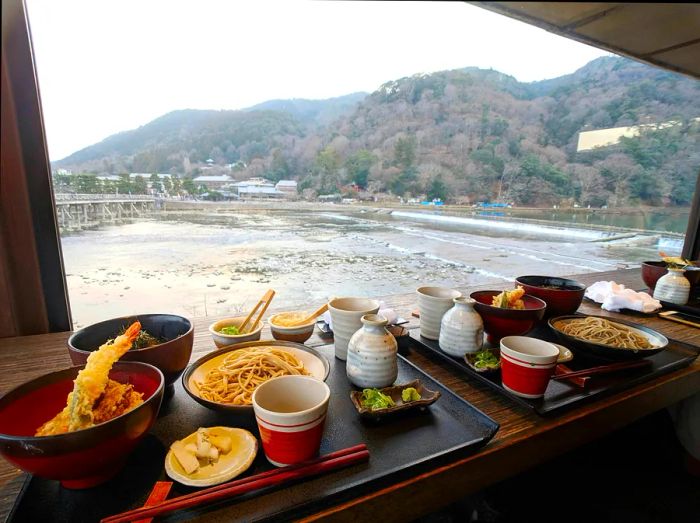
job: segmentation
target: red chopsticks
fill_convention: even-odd
[[[585,376],[587,377],[594,375],[615,372],[630,369],[649,366],[653,363],[648,360],[635,360],[637,361],[614,363],[612,364],[599,366],[572,372],[554,375],[551,379],[559,380],[564,379],[568,379]]]
[[[369,460],[369,452],[364,443],[355,446],[331,453],[306,462],[265,472],[249,477],[229,482],[186,495],[170,499],[152,507],[144,507],[125,512],[102,519],[100,523],[126,523],[140,519],[158,516],[178,510],[185,509],[253,491],[267,487],[281,485],[299,479],[332,471]]]

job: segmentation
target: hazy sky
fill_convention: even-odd
[[[555,35],[468,4],[427,2],[328,2],[216,0],[60,0],[27,0],[51,160],[56,160],[115,133],[138,127],[172,110],[188,108],[209,109],[239,109],[274,98],[300,98],[321,99],[361,91],[373,91],[384,82],[416,73],[475,66],[499,70],[527,82],[568,74],[606,52]]]

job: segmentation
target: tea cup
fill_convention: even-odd
[[[522,336],[508,336],[501,339],[500,344],[501,374],[502,384],[505,389],[519,396],[532,399],[541,398],[544,394],[557,364],[569,361],[573,358],[573,354],[566,348],[543,340]]]
[[[462,296],[461,292],[450,288],[435,286],[422,286],[417,289],[420,326],[420,333],[422,337],[432,340],[438,340],[441,327],[441,321],[443,316],[453,305],[453,299]]]
[[[362,327],[361,319],[364,315],[371,314],[377,314],[379,310],[380,304],[377,300],[353,297],[334,298],[329,303],[329,310],[331,317],[334,340],[335,356],[344,361],[347,359],[347,352],[349,341],[353,334]]]
[[[265,455],[269,462],[276,466],[284,466],[307,460],[318,454],[326,418],[331,389],[324,382],[310,376],[296,375],[287,375],[271,379],[258,386],[252,396],[253,407]]]

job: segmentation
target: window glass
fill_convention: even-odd
[[[120,315],[168,311],[194,317],[227,315],[250,309],[268,288],[276,289],[275,308],[315,308],[333,295],[377,296],[409,292],[426,283],[463,287],[490,283],[501,286],[524,274],[566,275],[613,270],[680,253],[700,163],[700,81],[604,52],[464,3],[148,1],[60,2],[28,0],[71,306],[76,327]]]

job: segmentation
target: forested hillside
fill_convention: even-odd
[[[687,205],[700,167],[700,124],[692,119],[700,116],[700,82],[621,58],[607,57],[593,61],[571,75],[535,83],[522,83],[497,71],[469,68],[409,77],[388,82],[368,96],[349,95],[324,102],[296,100],[267,102],[245,111],[174,111],[136,130],[115,135],[54,164],[81,172],[118,174],[122,172],[170,172],[187,178],[196,175],[208,157],[221,166],[242,160],[247,167],[232,173],[235,177],[264,176],[273,180],[297,178],[301,192],[308,196],[338,192],[350,184],[377,192],[469,202],[495,200],[525,205],[569,204],[622,206],[638,204]],[[647,128],[640,137],[623,139],[619,145],[576,153],[578,134],[583,130],[678,121],[665,129]]]

